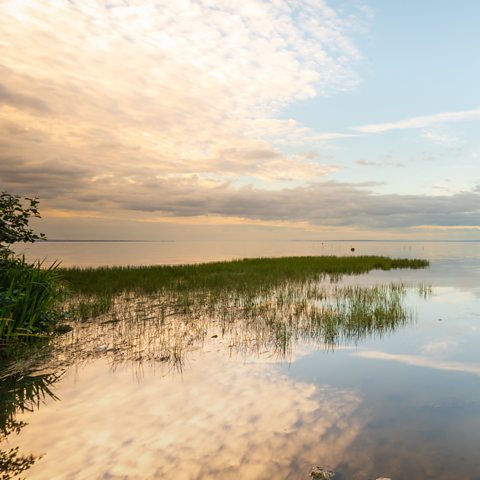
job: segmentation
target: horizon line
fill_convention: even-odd
[[[396,242],[413,243],[417,242],[420,243],[471,243],[480,242],[480,239],[289,239],[271,240],[268,241],[284,242],[297,242],[301,243],[312,242],[320,243],[339,242],[351,242],[392,243]],[[195,240],[173,239],[102,239],[42,239],[38,242],[63,243],[136,243],[160,243],[177,242],[206,241],[219,241],[217,240]],[[220,240],[223,241],[239,241],[237,240]]]

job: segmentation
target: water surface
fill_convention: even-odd
[[[352,255],[351,248],[355,249],[354,255],[382,255],[394,257],[410,258],[414,257],[434,259],[460,259],[478,258],[479,242],[443,242],[421,241],[414,242],[388,241],[271,241],[267,242],[251,241],[193,241],[149,241],[145,242],[125,241],[114,242],[110,241],[74,241],[38,242],[34,244],[19,245],[17,249],[19,253],[23,253],[30,259],[46,259],[50,261],[61,260],[63,266],[140,265],[197,263],[241,258],[319,255]]]
[[[59,341],[55,362],[31,380],[43,397],[22,414],[17,407],[16,422],[26,422],[0,444],[2,451],[19,446],[18,456],[34,455],[33,464],[23,475],[26,479],[143,479],[147,478],[184,479],[234,478],[238,479],[307,478],[313,465],[327,466],[337,473],[334,479],[374,479],[381,476],[397,479],[480,479],[480,349],[480,245],[476,243],[361,243],[355,243],[356,253],[429,258],[432,266],[424,270],[377,272],[343,279],[333,287],[402,284],[401,314],[391,328],[345,332],[332,342],[310,327],[311,310],[280,308],[274,320],[267,300],[255,307],[257,315],[227,318],[220,310],[195,310],[183,315],[163,310],[159,298],[117,300],[116,315],[81,324]],[[82,264],[157,263],[180,263],[210,259],[303,254],[350,254],[351,243],[281,242],[268,248],[233,244],[211,250],[210,257],[200,257],[208,246],[191,244],[182,250],[179,245],[149,244],[135,257],[135,245],[117,245],[121,253],[114,261],[114,252],[106,245],[67,245],[72,251],[71,260]],[[321,301],[312,294],[308,304],[321,308]],[[44,254],[57,243],[41,244]]]

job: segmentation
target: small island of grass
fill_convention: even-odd
[[[72,293],[89,294],[116,294],[127,291],[142,293],[150,293],[164,289],[182,291],[202,290],[206,289],[214,291],[225,290],[249,292],[275,286],[288,281],[303,281],[317,277],[328,276],[337,277],[343,275],[368,273],[373,270],[410,269],[424,268],[429,265],[429,261],[418,259],[396,259],[380,256],[351,256],[347,257],[329,256],[296,256],[298,257],[258,258],[175,266],[170,265],[84,268],[66,268],[60,270],[62,277],[67,283]]]

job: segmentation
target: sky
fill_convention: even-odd
[[[39,198],[42,218],[39,228],[51,238],[74,239],[241,239],[480,239],[480,28],[480,3],[475,0],[269,0],[108,0],[0,0],[0,191]]]

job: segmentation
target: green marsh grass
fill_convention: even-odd
[[[156,361],[180,368],[188,352],[219,341],[231,351],[243,354],[266,351],[287,358],[295,344],[301,341],[330,348],[343,344],[357,343],[367,336],[388,334],[411,320],[413,316],[403,305],[407,286],[400,284],[365,286],[346,285],[341,282],[342,275],[366,273],[374,269],[423,268],[429,264],[425,260],[359,257],[299,257],[250,259],[192,265],[140,267],[107,267],[92,269],[69,268],[60,270],[69,287],[63,308],[73,313],[72,318],[84,320],[81,324],[73,323],[73,330],[59,338],[55,345],[67,364],[106,355],[113,363],[129,361]]]
[[[61,284],[60,275],[57,264],[53,264],[47,268],[43,267],[42,262],[30,264],[23,259],[5,259],[1,261],[0,280],[0,349],[13,340],[25,340],[32,337],[37,337],[49,329],[54,321],[56,304],[60,298],[62,288]]]
[[[116,267],[84,268],[71,268],[61,269],[62,275],[73,292],[85,294],[115,294],[127,291],[150,293],[163,289],[171,289],[179,291],[186,291],[207,289],[211,291],[227,290],[246,291],[256,291],[267,286],[274,286],[286,281],[301,281],[316,276],[328,275],[334,276],[366,273],[374,269],[387,270],[405,268],[425,268],[429,264],[427,260],[413,259],[392,259],[387,257],[373,256],[340,257],[330,256],[320,256],[318,257],[299,257],[261,258],[176,266]]]

